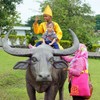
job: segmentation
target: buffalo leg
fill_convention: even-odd
[[[36,100],[36,91],[35,90],[29,82],[26,82],[27,90],[28,95],[30,99],[31,100]]]
[[[55,100],[58,90],[58,87],[56,85],[52,85],[45,93],[45,97],[44,100]]]
[[[63,95],[63,85],[59,90],[59,100],[64,100]]]

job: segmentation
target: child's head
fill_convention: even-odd
[[[88,58],[88,54],[87,47],[83,44],[80,43],[79,45],[79,49],[75,52],[75,57],[83,57]]]
[[[51,21],[51,23],[47,24],[47,28],[48,32],[50,32],[54,31],[54,25]]]

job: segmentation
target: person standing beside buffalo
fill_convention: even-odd
[[[92,94],[92,92],[90,92],[88,78],[84,77],[80,77],[83,73],[85,75],[88,75],[88,53],[87,48],[84,44],[80,43],[79,48],[75,53],[75,56],[71,57],[72,56],[62,56],[62,60],[63,59],[68,62],[69,62],[69,68],[65,68],[64,70],[67,70],[69,74],[68,73],[69,79],[69,92],[73,99],[74,100],[89,100],[88,97],[89,99]],[[79,82],[77,83],[81,85],[79,85],[75,84],[78,82],[76,82],[77,80],[75,81],[76,78],[74,78],[75,77],[79,78],[77,77],[79,77],[82,79],[77,81]],[[83,94],[86,95],[90,95],[88,96],[83,96]],[[73,84],[73,79],[74,79],[74,87]],[[81,83],[84,81],[86,84]],[[82,87],[82,90],[80,90],[80,87]],[[85,92],[84,90],[85,87]]]
[[[59,42],[61,40],[62,36],[62,31],[59,25],[57,25],[59,24],[53,21],[52,20],[52,11],[49,5],[47,5],[43,13],[43,16],[45,21],[40,24],[38,24],[38,19],[39,21],[38,17],[35,18],[35,22],[33,24],[33,29],[35,34],[44,34],[45,33],[47,29],[47,25],[52,22],[54,25],[54,32],[56,33],[57,37],[57,41]],[[62,48],[59,44],[58,42],[59,47]]]

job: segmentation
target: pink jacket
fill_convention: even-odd
[[[62,58],[68,62],[69,62],[70,69],[69,70],[69,78],[71,78],[73,76],[79,76],[83,70],[89,69],[88,68],[88,59],[87,61],[88,57],[88,54],[86,46],[84,44],[80,44],[79,49],[75,52],[75,56],[74,57],[68,56],[62,56]]]

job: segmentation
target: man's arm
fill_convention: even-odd
[[[57,24],[59,23],[54,22],[54,31],[55,31],[57,36],[57,40],[60,41],[62,38],[62,31],[59,25]]]
[[[44,33],[43,26],[44,26],[42,22],[39,26],[38,21],[39,20],[37,16],[35,19],[35,22],[34,22],[32,27],[35,34],[43,33],[42,34]]]

